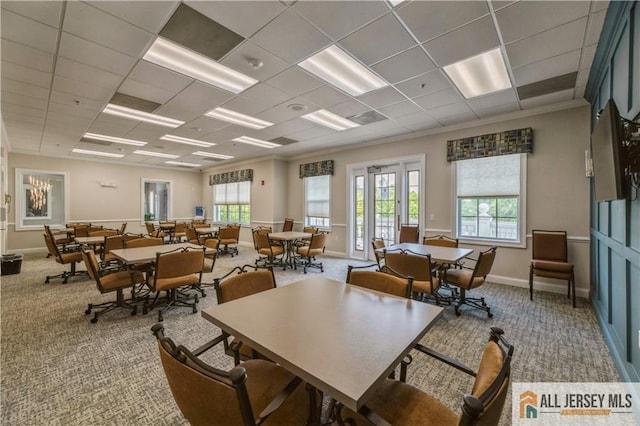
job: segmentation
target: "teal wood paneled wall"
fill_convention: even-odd
[[[636,382],[640,381],[640,208],[638,194],[632,191],[626,200],[596,203],[594,199],[592,182],[591,223],[591,277],[590,298],[610,349],[623,379]],[[622,116],[630,120],[639,119],[640,111],[640,1],[630,2],[611,2],[591,71],[585,95],[592,105],[592,126],[596,121],[596,114],[605,104],[609,98],[613,98]]]

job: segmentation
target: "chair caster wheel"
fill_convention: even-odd
[[[198,294],[194,295],[194,303],[196,303],[196,305],[199,301],[198,295],[196,295]]]
[[[158,318],[158,322],[163,322],[163,317],[161,313],[159,313]]]
[[[134,309],[133,309],[130,315],[132,316],[136,316],[137,314],[137,308],[136,308]]]
[[[84,313],[86,314],[84,315],[89,315],[92,311],[91,307],[90,309],[89,307],[88,309],[86,309]]]
[[[198,312],[197,307],[194,306],[192,310],[192,314],[193,312],[194,314]]]
[[[457,309],[455,309],[455,314],[456,316],[460,316],[461,314],[461,312]]]
[[[488,318],[493,318],[493,314],[489,312],[487,314]]]
[[[146,315],[148,312],[148,308],[145,304],[143,307],[143,315]]]
[[[45,281],[45,285],[46,284],[50,282],[50,277],[46,277]]]
[[[95,317],[91,319],[90,322],[94,324],[97,323],[98,319],[99,318]]]

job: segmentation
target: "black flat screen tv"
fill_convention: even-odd
[[[593,173],[595,188],[595,198],[597,202],[614,200],[626,198],[626,178],[623,163],[624,157],[622,139],[622,122],[617,108],[613,99],[609,99],[598,120],[591,135],[591,153],[593,165]]]

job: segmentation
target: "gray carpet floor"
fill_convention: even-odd
[[[1,395],[1,424],[6,425],[173,425],[186,424],[170,393],[150,329],[157,319],[155,311],[145,315],[131,316],[123,310],[110,312],[93,325],[84,313],[87,304],[111,300],[113,295],[100,295],[93,282],[85,277],[72,278],[64,286],[59,279],[44,285],[45,275],[58,273],[67,268],[39,254],[25,256],[20,274],[2,276],[0,285],[1,311]],[[560,295],[537,292],[531,302],[525,289],[488,283],[477,291],[487,298],[495,316],[489,320],[483,312],[467,309],[457,318],[450,306],[421,342],[476,368],[492,325],[505,329],[505,336],[516,346],[512,368],[512,380],[518,382],[548,381],[561,382],[604,382],[620,380],[590,306],[586,300],[579,300],[574,310],[568,299]],[[459,409],[462,395],[470,391],[472,384],[471,378],[451,368],[415,354],[408,378],[409,383],[436,396],[455,411]],[[178,343],[194,348],[218,335],[220,330],[187,308],[170,310],[164,317],[165,332]],[[254,262],[255,254],[250,248],[240,247],[240,257],[219,257],[213,272],[205,275],[204,281],[209,282],[231,270],[234,265]],[[362,263],[346,259],[324,258],[325,276],[344,281],[348,265]],[[228,370],[234,364],[219,348],[206,353],[205,361]],[[304,279],[302,271],[278,271],[276,275],[278,286]],[[508,397],[500,424],[511,424],[511,401]],[[216,303],[215,292],[211,287],[206,298],[201,299],[200,309]],[[313,270],[307,275],[318,275],[319,271]]]

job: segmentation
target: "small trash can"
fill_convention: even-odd
[[[6,275],[19,274],[21,271],[23,256],[22,254],[10,254],[6,255],[1,255],[1,274],[2,276]]]

